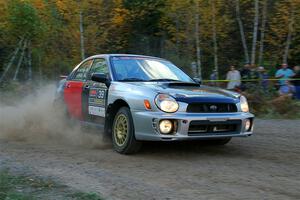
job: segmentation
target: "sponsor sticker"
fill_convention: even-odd
[[[98,89],[96,98],[100,99],[104,99],[105,95],[105,90],[99,90]]]
[[[98,116],[105,117],[105,108],[101,107],[93,106],[89,106],[88,109],[90,115],[94,115]]]
[[[94,90],[90,90],[90,96],[96,96],[97,92],[97,90],[93,89]]]

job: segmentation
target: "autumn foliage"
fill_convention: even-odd
[[[82,50],[86,57],[94,54],[111,53],[128,53],[152,55],[169,59],[191,74],[191,64],[199,59],[201,65],[203,78],[207,78],[213,69],[217,67],[219,71],[219,78],[224,78],[229,65],[243,66],[245,59],[245,51],[242,44],[241,31],[237,19],[236,7],[239,2],[239,18],[243,26],[243,32],[248,49],[246,53],[250,55],[253,48],[254,24],[256,14],[258,26],[255,43],[255,64],[260,64],[271,70],[282,61],[287,48],[287,61],[292,65],[300,63],[300,37],[298,33],[300,29],[300,0],[168,0],[12,0],[0,0],[0,76],[8,68],[4,78],[8,80],[13,79],[23,48],[25,53],[21,61],[20,70],[17,74],[17,80],[27,80],[31,77],[35,79],[54,78],[61,74],[68,73],[74,66],[82,60]],[[13,53],[22,39],[16,58],[11,60]],[[196,57],[197,44],[200,50],[200,57]],[[258,9],[254,10],[256,1],[258,2]],[[262,54],[258,51],[263,44]],[[199,45],[194,41],[199,37]],[[84,29],[80,33],[80,26]],[[261,34],[262,30],[264,34],[263,39]],[[197,23],[199,29],[195,29]]]

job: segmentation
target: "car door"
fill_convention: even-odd
[[[83,119],[82,110],[82,96],[83,86],[86,81],[87,74],[93,60],[88,60],[81,64],[74,73],[73,72],[71,76],[67,81],[64,91],[64,98],[68,111],[69,115],[74,118],[81,120]]]
[[[84,86],[82,87],[84,88],[83,95],[83,108],[84,116],[85,116],[87,120],[100,122],[100,123],[104,122],[105,115],[106,111],[107,95],[107,89],[108,89],[105,83],[99,83],[91,80],[91,77],[93,73],[101,73],[106,74],[109,78],[109,71],[107,61],[103,58],[95,58],[93,63],[87,76],[87,80]]]

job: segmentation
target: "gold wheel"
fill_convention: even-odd
[[[117,117],[116,121],[115,121],[113,129],[113,133],[115,141],[118,146],[123,146],[125,143],[128,136],[128,121],[127,117],[123,114],[119,114]]]

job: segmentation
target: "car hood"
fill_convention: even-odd
[[[229,91],[218,88],[201,85],[185,83],[171,82],[131,82],[130,84],[151,89],[158,93],[165,93],[171,95],[178,101],[189,103],[200,102],[221,103],[238,103],[240,94],[233,92]]]

